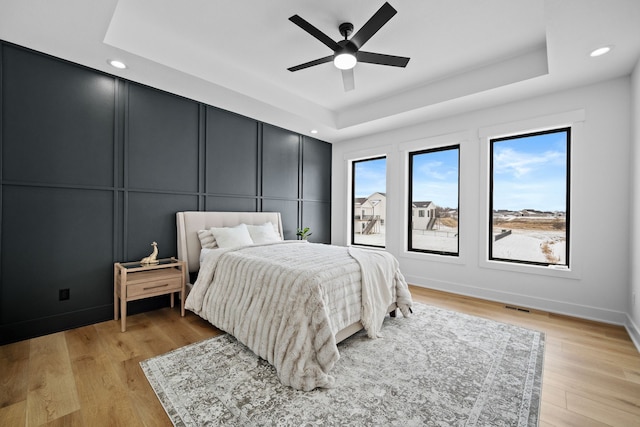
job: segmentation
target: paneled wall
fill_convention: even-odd
[[[310,241],[330,243],[331,144],[206,105],[118,78],[3,42],[0,46],[0,146],[2,154],[0,180],[0,344],[113,318],[113,262],[139,259],[151,253],[151,241],[158,241],[159,257],[176,256],[175,212],[185,210],[251,211],[281,211],[286,239],[295,239],[296,228],[309,225],[314,230]],[[129,303],[131,313],[166,305],[167,297]],[[70,300],[59,301],[59,289],[70,289]]]

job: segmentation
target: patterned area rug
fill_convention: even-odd
[[[339,344],[341,357],[332,372],[336,379],[336,388],[301,392],[281,385],[272,367],[230,336],[224,335],[193,344],[142,362],[141,366],[172,422],[177,426],[229,425],[253,426],[274,425],[337,425],[364,426],[387,425],[416,426],[537,426],[538,420],[544,347],[544,333],[416,303],[413,317],[386,318],[382,331],[385,337],[374,341],[361,332]]]

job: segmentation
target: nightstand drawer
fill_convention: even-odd
[[[180,277],[174,278],[167,278],[157,281],[152,281],[133,284],[127,284],[127,300],[141,296],[148,297],[146,296],[161,295],[173,291],[177,292],[182,290],[182,281]]]

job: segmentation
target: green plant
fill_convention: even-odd
[[[308,237],[312,235],[312,234],[309,227],[305,227],[302,229],[298,228],[297,231],[296,235],[302,239],[302,240],[306,240]]]

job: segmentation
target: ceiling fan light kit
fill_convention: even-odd
[[[341,33],[345,39],[337,43],[342,48],[334,52],[334,65],[341,70],[348,70],[354,68],[357,63],[356,53],[358,48],[348,41],[348,36],[353,32],[353,24],[349,23],[344,23],[339,26],[340,35]]]
[[[346,70],[354,68],[357,62],[357,58],[351,53],[341,53],[334,56],[334,64],[338,69],[342,70]]]
[[[342,71],[343,82],[345,91],[353,90],[355,87],[353,73],[353,69],[358,62],[399,67],[405,67],[411,58],[362,51],[359,49],[398,12],[388,3],[384,3],[382,7],[367,21],[351,39],[348,38],[354,27],[351,23],[341,23],[338,30],[344,39],[337,42],[332,39],[321,31],[298,15],[293,16],[288,19],[335,52],[331,55],[288,68],[292,72],[329,62],[333,62],[336,67]]]

